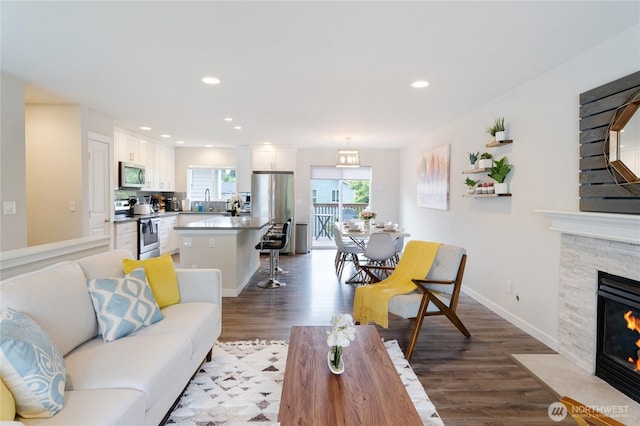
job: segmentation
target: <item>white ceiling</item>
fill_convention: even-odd
[[[173,135],[169,141],[184,140],[186,146],[230,146],[258,144],[265,141],[309,147],[343,147],[350,136],[352,148],[390,148],[420,141],[427,133],[552,68],[639,22],[640,1],[468,2],[280,2],[148,1],[126,2],[1,2],[1,63],[2,71],[19,77],[33,86],[27,93],[29,102],[49,102],[56,98],[83,105],[114,118],[117,126],[140,133],[139,126],[153,127],[148,136],[159,141],[161,132]],[[218,86],[205,86],[200,79],[211,74],[222,80]],[[425,89],[412,89],[409,83],[422,78],[432,83]],[[234,117],[233,123],[224,122],[223,117]]]

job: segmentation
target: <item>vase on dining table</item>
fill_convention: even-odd
[[[342,347],[338,346],[333,346],[330,350],[327,355],[327,361],[330,371],[334,374],[339,375],[343,373],[345,369],[344,362],[342,355]]]

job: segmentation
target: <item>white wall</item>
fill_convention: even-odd
[[[578,211],[579,94],[583,92],[640,70],[640,26],[635,26],[594,48],[443,127],[401,151],[400,177],[402,222],[407,224],[413,238],[451,243],[466,247],[469,255],[463,289],[467,293],[553,348],[557,349],[558,297],[560,234],[549,230],[549,222],[533,209]],[[499,116],[504,116],[510,137],[515,143],[490,151],[499,158],[506,154],[514,166],[510,176],[511,198],[475,198],[463,197],[465,190],[463,170],[468,169],[468,152],[484,151],[489,137],[484,130]],[[416,169],[421,151],[446,143],[451,144],[451,193],[449,211],[441,211],[416,207]],[[513,294],[506,294],[506,280],[513,281]],[[473,323],[467,325],[473,335]]]
[[[82,160],[86,147],[83,148],[83,109],[75,105],[27,105],[25,112],[26,134],[27,215],[28,221],[28,246],[32,246],[83,237],[83,174],[84,164]],[[70,211],[69,202],[75,202],[75,211]]]
[[[15,202],[16,208],[16,214],[10,215],[4,215],[0,209],[0,250],[9,250],[27,246],[26,191],[25,149],[24,142],[25,135],[24,120],[25,113],[24,106],[24,85],[22,81],[6,74],[0,73],[0,115],[1,119],[0,134],[0,202]]]

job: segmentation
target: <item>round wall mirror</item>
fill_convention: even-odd
[[[609,164],[629,183],[640,183],[640,140],[640,113],[636,113],[640,106],[640,93],[636,93],[632,98],[630,102],[624,104],[616,110],[615,119],[609,129]]]

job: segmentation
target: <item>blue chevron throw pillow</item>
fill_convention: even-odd
[[[105,342],[109,342],[125,336],[141,328],[161,320],[163,316],[153,296],[152,291],[147,282],[144,268],[138,268],[123,278],[110,278],[88,279],[87,284],[98,321],[101,334]]]

